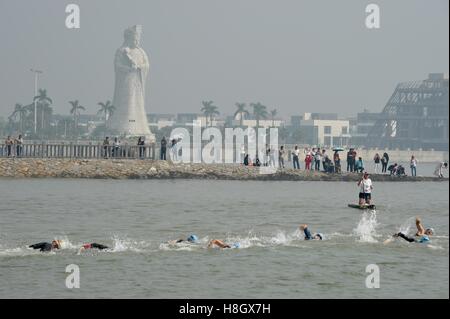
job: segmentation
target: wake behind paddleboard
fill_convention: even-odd
[[[376,206],[373,204],[360,206],[359,204],[348,204],[348,207],[360,209],[376,209]]]

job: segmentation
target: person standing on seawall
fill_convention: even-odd
[[[325,149],[323,149],[322,152],[322,165],[324,172],[328,172],[328,161],[329,159]]]
[[[160,154],[160,160],[166,160],[166,152],[167,142],[164,136],[163,137],[160,143],[161,143]]]
[[[346,157],[347,163],[347,172],[352,172],[352,149],[349,149],[348,153],[347,151],[347,159]]]
[[[11,136],[7,136],[6,141],[5,139],[6,153],[7,157],[11,157],[12,153],[12,149],[13,141],[11,138]]]
[[[284,146],[281,146],[279,152],[279,168],[283,168],[283,169],[285,168],[284,163],[284,159],[285,153]]]
[[[119,157],[121,156],[120,151],[120,142],[118,138],[119,137],[115,137],[113,142],[112,157]]]
[[[311,168],[312,157],[310,153],[308,151],[305,156],[305,170],[310,170]]]
[[[106,136],[103,142],[104,156],[105,160],[106,159],[108,158],[109,150],[109,144],[110,146],[109,138],[110,137]]]
[[[17,157],[21,157],[22,156],[23,146],[23,138],[21,134],[20,133],[18,137],[15,141],[16,145],[16,155]]]
[[[417,161],[414,155],[412,156],[411,157],[410,164],[411,172],[411,176],[417,176]]]
[[[320,171],[321,154],[321,153],[319,148],[317,148],[314,156],[315,164],[315,169],[316,171]]]
[[[383,156],[381,160],[382,164],[382,173],[386,173],[387,171],[387,169],[389,161],[389,156],[387,152],[384,152]]]
[[[294,169],[300,169],[299,161],[299,157],[300,151],[298,147],[299,146],[295,146],[294,150],[293,151],[293,165]]]
[[[374,173],[377,174],[379,173],[379,168],[381,160],[381,158],[379,154],[377,152],[374,157]]]

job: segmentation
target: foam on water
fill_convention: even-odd
[[[112,238],[113,242],[112,249],[108,251],[115,252],[122,252],[126,251],[141,252],[152,245],[149,243],[145,241],[138,241],[125,237],[121,237],[116,235]]]

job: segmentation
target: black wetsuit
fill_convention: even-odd
[[[409,237],[404,234],[400,232],[400,233],[397,234],[398,237],[400,237],[409,242],[415,242],[415,239],[411,237]]]
[[[40,242],[42,243],[37,243],[29,246],[29,248],[38,249],[40,249],[41,252],[47,252],[52,250],[52,244],[47,242]]]
[[[413,238],[414,237],[409,237],[406,235],[400,232],[396,235],[399,237],[400,237],[409,242],[425,243],[430,241],[429,237],[426,235],[421,235],[419,239]]]
[[[93,243],[89,243],[91,244],[86,244],[82,246],[86,249],[95,249],[93,248],[97,249],[102,250],[110,248],[106,246],[101,244]]]

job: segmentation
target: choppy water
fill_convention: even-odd
[[[374,198],[378,206],[376,213],[347,208],[348,203],[355,202],[358,189],[353,182],[249,182],[227,181],[137,181],[45,179],[21,180],[0,179],[0,298],[68,297],[79,298],[98,297],[131,298],[449,298],[449,183],[375,183]],[[412,244],[398,240],[384,246],[383,242],[392,233],[401,230],[413,233],[415,215],[420,215],[426,226],[433,226],[437,234],[430,244]],[[30,250],[26,245],[55,238],[64,239],[63,249],[49,254]],[[67,289],[65,269],[70,263],[80,266],[81,289]],[[368,289],[365,285],[367,264],[377,264],[380,269],[380,289]],[[324,233],[325,241],[305,241],[297,226],[301,223],[308,223],[312,231]],[[240,242],[240,248],[224,250],[204,248],[211,238],[223,239],[231,243]],[[78,247],[85,242],[97,242],[113,247],[110,251],[91,251],[78,254]],[[200,237],[200,244],[174,246],[167,244],[168,240],[185,237],[193,233]]]

